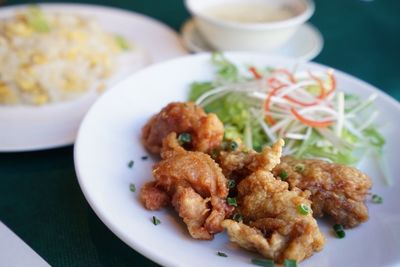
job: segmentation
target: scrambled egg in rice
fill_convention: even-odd
[[[91,89],[104,87],[104,81],[113,74],[116,66],[116,57],[131,46],[121,37],[106,33],[95,20],[75,15],[65,14],[47,14],[36,6],[32,6],[10,18],[0,21],[0,104],[24,104],[41,105],[52,102],[56,102],[74,99]]]

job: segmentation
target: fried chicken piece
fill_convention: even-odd
[[[312,207],[315,217],[321,217],[326,214],[333,218],[336,223],[344,225],[346,227],[354,227],[368,219],[368,210],[365,204],[365,199],[372,184],[371,179],[366,175],[355,168],[339,164],[330,163],[320,160],[299,160],[289,156],[282,157],[282,162],[272,171],[277,178],[284,171],[288,175],[286,180],[291,188],[297,187],[303,190],[309,190],[311,193]]]
[[[207,240],[212,239],[212,234],[210,230],[205,227],[206,221],[209,215],[209,210],[208,205],[209,199],[204,199],[190,187],[178,186],[173,196],[172,204],[175,208],[184,222],[187,226],[189,232],[193,238]]]
[[[156,181],[152,184],[148,184],[143,188],[150,187],[154,187],[168,195],[172,200],[172,204],[184,221],[188,227],[189,232],[193,238],[209,240],[213,238],[213,234],[223,231],[221,223],[234,209],[225,202],[228,195],[227,181],[219,167],[210,156],[202,152],[187,151],[181,147],[177,139],[176,133],[172,132],[163,141],[163,149],[161,153],[163,160],[154,165],[153,170],[153,174]],[[141,192],[141,199],[146,208],[152,207],[152,205],[146,205],[153,202],[149,200],[148,192],[154,192],[144,188]]]
[[[162,208],[167,206],[171,201],[169,195],[165,192],[160,189],[156,187],[156,182],[152,181],[147,183],[141,188],[140,195],[140,201],[142,202],[146,209],[153,210],[158,210]]]
[[[280,141],[270,149],[266,148],[263,153],[264,157],[259,156],[256,166],[260,168],[240,182],[237,188],[238,192],[238,210],[242,215],[244,219],[244,223],[240,223],[230,220],[224,220],[223,225],[227,230],[232,241],[247,249],[256,250],[266,257],[281,263],[284,259],[293,259],[300,261],[312,255],[314,251],[320,251],[323,247],[325,240],[318,228],[316,221],[312,216],[312,212],[306,215],[299,214],[299,205],[305,205],[309,207],[312,203],[308,200],[309,194],[307,191],[303,192],[298,189],[288,190],[288,184],[274,178],[271,171],[274,166],[279,163],[282,141]]]
[[[279,178],[282,171],[286,172],[288,176],[285,181],[289,183],[289,189],[296,187],[302,190],[307,190],[311,192],[312,208],[316,218],[321,217],[326,214],[332,217],[334,221],[347,227],[354,227],[368,219],[368,210],[365,204],[365,199],[372,184],[370,178],[355,168],[342,165],[325,162],[321,160],[298,160],[289,156],[284,156],[282,161],[273,171],[275,177]],[[252,150],[247,150],[242,147],[234,151],[221,151],[216,159],[222,169],[224,174],[227,178],[234,179],[238,182],[259,167],[263,169],[262,157],[265,152],[258,153]],[[305,170],[301,172],[295,170],[297,166],[302,166]],[[269,158],[265,154],[264,157]]]
[[[221,150],[216,157],[216,161],[222,169],[224,175],[229,179],[235,180],[237,184],[243,179],[255,171],[261,169],[270,170],[280,162],[281,149],[279,148],[284,144],[279,142],[274,143],[271,150],[271,147],[266,147],[259,153],[251,149],[246,148],[244,145],[240,145],[237,149],[233,150]]]
[[[191,150],[205,152],[209,152],[214,148],[220,146],[224,135],[224,128],[222,123],[215,114],[206,114],[202,108],[191,102],[182,103],[178,102],[173,102],[164,107],[160,112],[152,117],[142,129],[142,141],[146,149],[150,152],[154,154],[160,153],[162,146],[162,141],[166,136],[172,132],[176,132],[179,136],[180,133],[189,133],[192,137]]]
[[[222,225],[227,229],[230,240],[247,249],[257,251],[266,257],[272,259],[278,263],[282,263],[284,259],[292,259],[299,262],[311,256],[314,252],[319,251],[324,247],[325,239],[319,229],[316,221],[312,216],[312,212],[310,208],[308,214],[302,214],[299,212],[300,206],[310,207],[312,202],[308,199],[309,195],[308,191],[302,191],[296,188],[289,191],[287,183],[279,180],[274,177],[271,171],[279,161],[283,140],[279,140],[272,148],[265,148],[264,157],[259,158],[258,165],[260,168],[241,181],[237,187],[238,193],[237,197],[238,207],[238,211],[243,217],[243,222],[238,222],[231,220],[225,220]]]

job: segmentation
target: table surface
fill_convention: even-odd
[[[119,240],[97,217],[87,203],[79,187],[74,169],[73,158],[73,146],[39,152],[19,153],[0,153],[0,219],[46,260],[53,266],[157,266],[156,264],[142,256]],[[349,73],[378,87],[400,101],[400,83],[398,62],[400,58],[400,1],[396,0],[375,1],[347,0],[328,1],[324,0],[316,0],[316,11],[311,21],[322,33],[325,40],[325,45],[322,52],[314,61],[325,64]],[[133,0],[129,1],[119,0],[98,0],[85,3],[100,4],[123,8],[148,15],[165,23],[174,29],[179,30],[182,24],[190,16],[183,6],[183,0]],[[26,3],[26,1],[6,1],[6,4],[15,4]]]

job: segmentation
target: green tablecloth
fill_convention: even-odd
[[[157,266],[131,249],[110,232],[107,228],[96,216],[86,202],[78,185],[73,165],[72,146],[53,150],[25,153],[0,153],[0,219],[15,232],[46,260],[53,266]],[[324,50],[314,61],[329,65],[354,75],[380,88],[400,101],[400,83],[398,62],[400,58],[400,0],[379,0],[371,1],[349,0],[317,0],[316,5],[316,12],[310,21],[319,28],[325,39]],[[100,0],[87,2],[119,7],[142,13],[158,19],[177,30],[189,16],[181,0],[132,0],[128,1],[116,0]],[[7,1],[6,4],[26,3],[24,1]]]

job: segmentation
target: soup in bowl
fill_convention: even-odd
[[[194,18],[197,27],[210,45],[219,50],[244,50],[268,52],[284,44],[296,31],[302,24],[310,18],[314,11],[314,3],[310,0],[186,0],[186,6]]]

